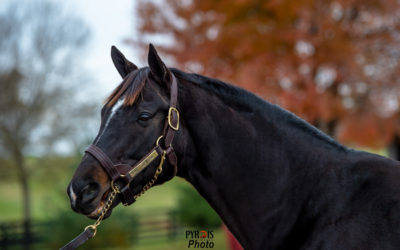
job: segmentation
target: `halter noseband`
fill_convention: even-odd
[[[171,72],[172,80],[170,91],[170,102],[167,119],[166,119],[164,127],[163,134],[157,139],[156,144],[144,157],[133,166],[126,164],[114,164],[111,160],[100,148],[93,144],[92,144],[84,151],[91,155],[99,162],[110,178],[111,182],[111,188],[114,188],[115,183],[122,183],[126,184],[117,188],[122,196],[122,201],[125,206],[132,204],[135,200],[135,196],[129,187],[130,184],[137,175],[158,158],[165,155],[170,164],[174,167],[173,178],[177,172],[177,158],[174,150],[172,146],[172,142],[176,132],[179,128],[179,112],[176,107],[178,94],[176,77]],[[164,142],[164,146],[159,145],[162,138]]]

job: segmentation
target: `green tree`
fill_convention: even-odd
[[[184,227],[203,228],[217,228],[222,224],[221,220],[214,210],[210,206],[200,195],[193,187],[185,185],[181,185],[178,190],[178,199],[176,211],[177,212],[177,216],[180,222]]]

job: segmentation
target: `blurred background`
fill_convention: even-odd
[[[278,104],[298,115],[345,145],[375,152],[396,159],[400,159],[400,112],[399,108],[400,80],[400,2],[396,0],[271,0],[267,1],[245,0],[142,0],[100,1],[2,0],[0,7],[0,249],[57,249],[76,235],[91,221],[70,210],[66,187],[82,155],[83,150],[97,134],[103,100],[121,80],[110,59],[110,46],[117,45],[136,65],[145,66],[149,41],[155,45],[168,66],[221,79],[252,91],[272,103]],[[129,208],[119,207],[114,210],[113,216],[102,224],[96,237],[88,242],[82,249],[188,249],[185,230],[214,230],[214,249],[230,249],[230,243],[218,217],[192,187],[179,177],[169,183],[153,188]]]

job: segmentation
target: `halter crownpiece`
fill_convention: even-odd
[[[126,164],[114,164],[108,156],[96,145],[92,144],[84,151],[95,158],[105,170],[111,181],[110,185],[112,190],[102,211],[100,216],[94,224],[87,226],[83,232],[59,250],[66,250],[75,249],[84,243],[89,239],[95,236],[97,229],[105,215],[110,208],[117,194],[121,194],[121,200],[126,207],[136,201],[135,200],[153,185],[162,171],[162,167],[166,158],[174,168],[172,178],[177,174],[177,157],[172,146],[172,142],[176,133],[179,129],[179,112],[176,106],[178,94],[177,80],[171,71],[170,104],[162,135],[158,137],[154,147],[139,161],[133,166]],[[141,192],[135,195],[131,190],[129,186],[136,176],[158,158],[160,158],[160,162],[152,179],[142,188]]]

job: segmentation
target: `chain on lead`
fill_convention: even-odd
[[[156,172],[153,177],[151,181],[150,181],[145,185],[141,191],[141,192],[134,196],[135,200],[136,199],[142,195],[154,184],[158,177],[160,175],[162,171],[162,167],[164,162],[166,158],[166,153],[164,150],[161,157],[160,163],[156,170]]]
[[[111,185],[112,191],[110,194],[103,209],[102,210],[101,214],[93,225],[89,225],[84,229],[86,230],[90,228],[93,232],[93,238],[96,234],[97,230],[97,228],[101,223],[105,215],[111,207],[112,204],[116,196],[119,192],[119,191],[118,187],[114,186],[112,182]]]

